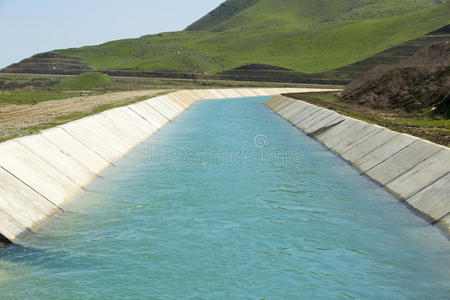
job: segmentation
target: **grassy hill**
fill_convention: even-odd
[[[330,27],[374,19],[380,19],[410,14],[421,10],[438,6],[441,1],[427,0],[379,0],[375,1],[361,0],[343,0],[339,1],[333,0],[255,0],[230,0],[225,2],[213,11],[187,28],[187,30],[200,30],[216,32],[222,32],[232,30],[241,30],[262,32],[262,30],[277,31],[306,30],[321,27]]]
[[[185,31],[165,33],[144,36],[140,38],[115,41],[96,46],[59,50],[37,56],[5,69],[4,72],[63,73],[69,68],[73,74],[76,69],[105,71],[110,74],[118,70],[139,74],[143,72],[163,72],[175,74],[193,73],[198,74],[216,74],[249,65],[269,65],[288,69],[292,72],[311,74],[325,72],[344,67],[373,56],[392,47],[426,34],[448,24],[450,13],[450,5],[449,1],[427,0],[275,0],[228,0],[204,17],[190,26]]]
[[[213,31],[212,28],[215,27],[239,14],[239,13],[255,4],[259,0],[228,0],[223,3],[218,7],[199,20],[187,27],[186,30],[194,30]]]
[[[87,72],[69,79],[55,86],[55,88],[59,89],[78,90],[87,90],[104,88],[109,87],[115,84],[115,83],[108,75],[97,72]]]

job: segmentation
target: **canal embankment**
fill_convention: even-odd
[[[14,139],[0,144],[0,240],[7,240],[13,242],[24,232],[33,231],[53,214],[64,211],[64,206],[82,191],[87,189],[88,185],[104,171],[132,150],[199,100],[249,97],[273,95],[284,93],[321,91],[322,89],[276,88],[240,88],[238,89],[191,90],[178,91],[134,104],[113,109],[43,131],[34,135]]]
[[[359,170],[361,174],[367,176],[382,186],[433,224],[439,224],[446,232],[450,233],[450,149],[416,137],[393,131],[389,129],[345,116],[330,110],[313,105],[303,101],[281,96],[276,96],[264,103],[275,112],[303,132],[321,143]]]

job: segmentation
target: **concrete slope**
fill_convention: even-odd
[[[0,144],[0,235],[13,242],[23,233],[32,230],[56,212],[62,212],[66,203],[71,200],[95,178],[114,163],[175,118],[181,113],[200,100],[275,95],[282,93],[324,91],[320,89],[302,89],[290,88],[254,89],[238,88],[240,89],[194,90],[184,90],[153,98],[131,105],[110,110],[53,128],[34,135],[13,140]]]
[[[413,208],[433,224],[440,224],[450,234],[450,149],[412,136],[395,132],[385,128],[341,115],[335,112],[300,101],[281,96],[275,96],[265,103],[269,108],[305,133],[319,141],[332,151],[357,168],[362,174],[366,175],[395,195],[399,199]]]
[[[67,132],[61,128],[54,128],[45,131],[41,133],[41,136],[48,141],[53,144],[62,152],[71,157],[79,163],[87,168],[92,172],[98,175],[107,168],[112,165],[110,163],[85,145],[81,143]]]
[[[143,118],[156,128],[159,129],[165,125],[170,122],[169,120],[151,106],[146,103],[143,102],[128,106],[128,108]]]

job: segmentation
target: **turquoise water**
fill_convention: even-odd
[[[450,293],[450,246],[446,237],[438,230],[416,216],[392,196],[313,140],[307,137],[260,103],[268,98],[261,97],[236,100],[205,101],[195,105],[95,181],[83,195],[68,207],[68,213],[58,216],[38,233],[27,235],[22,241],[23,246],[12,245],[0,252],[0,299],[232,299],[237,298],[254,299],[345,298],[446,299]]]

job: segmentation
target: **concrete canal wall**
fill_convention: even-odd
[[[362,175],[366,175],[394,194],[400,200],[405,202],[434,224],[440,224],[450,234],[450,149],[412,136],[400,133],[375,125],[341,115],[333,111],[312,105],[305,102],[281,96],[275,96],[265,103],[270,108],[300,130],[319,141],[332,151],[357,168]]]
[[[47,130],[35,135],[15,139],[0,144],[0,241],[4,238],[14,242],[21,233],[32,230],[56,212],[63,211],[66,203],[72,199],[95,178],[138,145],[148,139],[157,131],[199,100],[274,95],[290,92],[319,91],[312,89],[275,88],[271,89],[256,88],[247,89],[184,90],[157,97],[135,104],[110,110]]]

